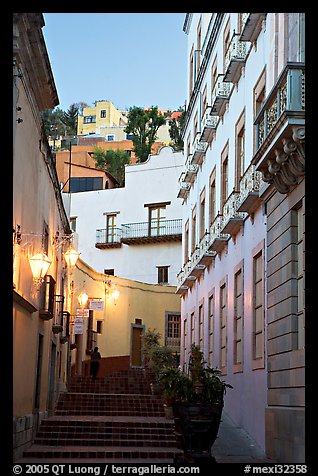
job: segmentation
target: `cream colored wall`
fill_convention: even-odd
[[[112,102],[108,101],[101,101],[96,103],[96,106],[92,107],[87,107],[83,109],[83,115],[78,117],[78,124],[77,131],[78,135],[83,135],[96,132],[102,127],[117,126],[121,125],[120,120],[127,122],[127,120],[122,116],[122,112],[115,107]],[[84,116],[96,116],[96,122],[92,123],[84,124]],[[106,117],[101,119],[100,115],[102,110],[106,110]]]
[[[102,298],[105,302],[104,311],[94,311],[94,320],[93,329],[96,330],[96,320],[102,320],[102,334],[97,336],[97,344],[101,353],[102,357],[119,356],[125,356],[130,355],[130,336],[131,324],[135,322],[136,318],[141,319],[146,328],[156,328],[164,338],[165,330],[165,311],[180,312],[180,297],[175,294],[176,286],[151,285],[114,276],[109,276],[98,273],[81,260],[79,259],[73,273],[74,284],[75,288],[74,295],[74,306],[73,313],[76,314],[76,307],[80,307],[77,303],[78,296],[84,288],[90,298]],[[112,284],[112,290],[114,286],[120,293],[116,306],[108,293],[105,300],[105,290],[104,281],[110,279]],[[87,359],[85,352],[86,346],[86,332],[83,339],[82,356],[83,361]],[[72,351],[72,363],[75,363],[76,351]],[[85,318],[84,330],[87,330],[88,318]]]

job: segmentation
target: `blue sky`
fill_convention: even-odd
[[[72,103],[83,101],[92,106],[95,100],[110,100],[118,109],[127,109],[133,106],[147,107],[152,106],[174,110],[183,105],[186,98],[186,71],[187,37],[182,28],[185,20],[185,13],[44,13],[45,25],[42,29],[58,93],[61,108],[66,111]]]

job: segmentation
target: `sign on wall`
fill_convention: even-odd
[[[104,301],[101,299],[91,299],[89,303],[89,309],[92,310],[104,310]]]
[[[77,317],[75,318],[74,319],[74,334],[83,334],[84,332],[84,318],[82,317]]]

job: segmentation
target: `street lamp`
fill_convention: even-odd
[[[48,257],[43,251],[32,256],[29,260],[34,281],[40,284],[43,282],[46,273],[51,263],[51,261]]]
[[[88,296],[84,290],[83,293],[82,291],[78,297],[78,301],[82,309],[83,308],[84,308],[88,300]]]
[[[68,268],[71,269],[74,267],[79,257],[79,253],[75,249],[70,247],[64,254],[64,257]]]

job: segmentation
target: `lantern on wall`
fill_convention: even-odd
[[[64,253],[64,257],[68,268],[71,269],[74,267],[76,263],[79,256],[79,253],[74,248],[70,248]]]
[[[48,257],[43,251],[32,256],[29,260],[34,281],[40,283],[42,283],[46,274],[47,271],[51,263],[51,261]]]

